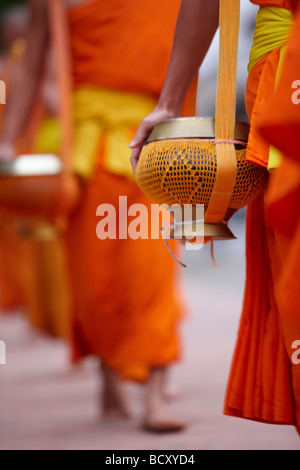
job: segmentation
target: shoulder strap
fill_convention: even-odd
[[[238,47],[240,16],[240,0],[220,0],[220,41],[216,107],[215,138],[221,142],[216,144],[217,154],[217,170],[216,181],[212,195],[206,214],[205,219],[206,223],[217,223],[223,221],[229,205],[236,181],[237,171],[236,154],[234,144],[229,142],[234,139],[236,116],[237,69]]]

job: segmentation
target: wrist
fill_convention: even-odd
[[[175,97],[165,97],[162,95],[159,100],[156,108],[158,111],[162,111],[172,116],[176,117],[180,116],[184,100],[181,101],[180,99],[175,99]]]

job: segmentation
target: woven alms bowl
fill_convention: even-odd
[[[136,181],[143,192],[155,203],[173,205],[178,204],[182,206],[186,204],[196,205],[203,204],[207,209],[215,183],[217,171],[217,164],[216,145],[214,141],[214,119],[200,118],[180,118],[161,122],[154,129],[142,150],[136,172]],[[267,177],[266,169],[246,161],[246,148],[249,131],[249,127],[247,123],[236,122],[235,140],[240,143],[236,144],[237,172],[236,184],[230,200],[229,209],[238,210],[252,202],[261,192],[265,186]]]
[[[217,174],[217,147],[215,137],[215,119],[194,117],[174,119],[161,122],[154,129],[142,150],[136,172],[136,181],[143,192],[156,204],[180,207],[173,210],[175,223],[174,235],[181,239],[182,227],[177,227],[176,221],[177,216],[179,221],[183,220],[184,205],[196,206],[203,205],[205,215],[212,196]],[[236,153],[237,167],[236,181],[224,219],[213,223],[204,222],[204,234],[205,240],[222,240],[235,238],[228,226],[228,221],[235,212],[255,200],[266,186],[268,174],[266,169],[246,161],[246,149],[249,132],[249,124],[238,122],[236,123],[234,140]],[[193,219],[188,223],[184,215],[184,233],[187,237],[195,233],[192,228]]]

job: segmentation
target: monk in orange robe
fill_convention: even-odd
[[[300,324],[299,317],[300,305],[298,292],[300,283],[300,271],[299,267],[300,255],[300,214],[299,210],[300,190],[300,166],[298,138],[300,121],[299,96],[299,81],[295,81],[300,75],[299,49],[300,45],[300,2],[296,0],[291,0],[294,19],[294,25],[282,66],[282,71],[275,94],[262,114],[258,123],[258,127],[265,140],[278,149],[282,154],[282,163],[271,181],[267,197],[267,214],[268,220],[276,233],[282,262],[282,268],[275,285],[285,344],[288,351],[292,353],[291,376],[294,400],[295,420],[299,432],[300,414]]]
[[[9,312],[19,310],[23,311],[27,320],[32,328],[39,331],[55,337],[66,338],[69,334],[68,304],[69,294],[68,284],[63,267],[65,263],[64,248],[59,240],[53,238],[45,240],[45,230],[42,238],[28,236],[30,231],[26,221],[6,212],[4,208],[0,207],[0,307],[2,312]],[[0,62],[0,78],[4,81],[6,90],[6,101],[10,101],[10,83],[25,51],[26,45],[28,18],[28,9],[25,5],[20,7],[8,9],[2,18],[3,26],[1,33],[4,50]],[[50,153],[57,151],[57,145],[49,145],[48,132],[44,132],[49,120],[43,117],[44,107],[48,112],[55,111],[55,94],[52,89],[52,62],[47,63],[46,75],[42,92],[42,99],[39,95],[31,117],[16,145],[18,154],[37,153]],[[6,105],[0,105],[0,136],[2,133],[2,125],[6,109]],[[2,145],[2,153],[6,152]]]
[[[246,106],[251,125],[247,154],[248,160],[270,169],[269,190],[250,205],[247,212],[246,252],[247,264],[245,296],[238,337],[226,394],[224,414],[275,424],[291,424],[300,432],[300,367],[296,349],[300,347],[299,297],[296,292],[299,287],[299,153],[297,147],[299,124],[299,109],[292,104],[292,84],[297,78],[295,65],[299,64],[299,26],[295,26],[292,36],[292,2],[280,0],[259,0],[252,3],[271,8],[271,39],[264,34],[266,25],[263,18],[258,36],[264,47],[256,53],[248,80],[246,94]],[[205,10],[204,1],[183,0],[181,13],[178,19],[172,58],[166,80],[156,109],[143,121],[132,142],[132,164],[135,169],[141,148],[153,126],[162,119],[176,117],[188,84],[201,64],[215,31],[218,17],[218,1],[211,2],[211,11]],[[296,160],[285,158],[282,164],[271,166],[271,155],[275,152],[270,143]],[[280,68],[282,49],[287,44],[286,58]],[[260,10],[260,17],[268,15],[270,10]],[[277,85],[278,89],[275,100],[270,103]],[[279,23],[279,35],[272,22]],[[281,70],[282,78],[277,82]]]
[[[150,202],[137,187],[130,164],[130,152],[128,146],[143,115],[153,109],[160,93],[172,47],[172,41],[180,0],[152,1],[95,0],[91,1],[66,1],[73,70],[74,100],[74,171],[79,175],[83,189],[82,200],[70,221],[67,240],[72,288],[73,361],[77,361],[90,354],[101,358],[104,383],[102,403],[104,416],[128,416],[128,411],[120,386],[120,379],[129,380],[148,385],[143,424],[149,431],[178,431],[184,425],[164,414],[164,393],[168,367],[180,358],[179,323],[183,314],[177,282],[177,270],[162,240],[98,239],[96,235],[97,220],[96,213],[98,207],[106,203],[117,210],[117,230],[121,224],[127,232],[128,223],[119,211],[119,196],[126,196],[128,208],[134,204],[142,204],[150,212]],[[48,41],[47,24],[47,1],[31,0],[31,23],[28,52],[15,83],[15,93],[7,112],[3,143],[9,149],[0,156],[9,160],[14,154],[13,143],[30,108],[38,82]],[[191,115],[195,112],[196,80],[186,103],[186,113]],[[29,87],[27,95],[22,94],[26,83]]]
[[[274,209],[269,208],[269,201],[273,192],[285,194],[284,182],[280,177],[282,170],[286,171],[280,162],[278,169],[272,170],[267,193],[256,201],[248,208],[247,221],[247,272],[244,305],[237,345],[228,386],[225,408],[226,414],[278,424],[292,424],[300,431],[300,373],[299,366],[293,363],[293,345],[300,336],[300,322],[297,318],[299,308],[283,306],[282,299],[290,298],[290,286],[286,291],[281,288],[288,262],[288,253],[291,246],[293,226],[299,224],[299,210],[293,205],[278,212],[278,207],[274,218]],[[282,44],[272,49],[259,60],[250,71],[245,97],[247,110],[251,125],[248,150],[248,160],[266,167],[270,166],[270,143],[262,137],[259,123],[269,107],[279,75],[280,57],[284,46],[295,48],[296,42],[287,28],[287,37]],[[259,1],[252,2],[264,6],[276,6],[290,11],[292,6],[290,1]],[[291,127],[278,134],[284,142],[289,142],[292,134],[296,138],[294,131]],[[282,105],[268,112],[268,120],[272,121],[275,115],[281,115]],[[285,184],[290,185],[296,176],[289,167]],[[284,61],[280,67],[281,74],[288,70],[294,74],[294,63],[287,68]],[[299,286],[299,273],[295,270],[290,274],[294,284]],[[291,101],[292,89],[289,85],[289,101]],[[280,212],[283,216],[279,223]],[[273,215],[267,213],[272,209]],[[295,294],[293,302],[298,298]]]

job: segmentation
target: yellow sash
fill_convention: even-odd
[[[258,12],[257,16],[252,48],[251,48],[249,61],[248,72],[250,73],[255,64],[266,55],[277,48],[285,45],[289,38],[293,24],[293,17],[291,12],[285,9],[277,7],[261,7]]]
[[[135,131],[142,119],[152,111],[156,104],[155,98],[140,94],[89,87],[82,87],[73,93],[74,144],[72,153],[73,161],[73,171],[87,180],[92,177],[97,159],[99,155],[100,145],[104,145],[104,166],[108,171],[134,179],[134,176],[130,162],[131,151],[128,146],[132,139]],[[60,132],[58,120],[46,119],[42,124],[35,143],[35,152],[57,152],[60,146]]]
[[[134,131],[138,126],[142,119],[154,109],[156,102],[154,98],[140,94],[88,87],[83,87],[74,92],[73,105],[75,135],[74,140],[73,163],[74,171],[85,178],[89,178],[93,173],[99,149],[100,141],[104,142],[105,168],[112,172],[134,178],[134,176],[130,162],[130,156],[131,152],[128,146],[133,137]]]

